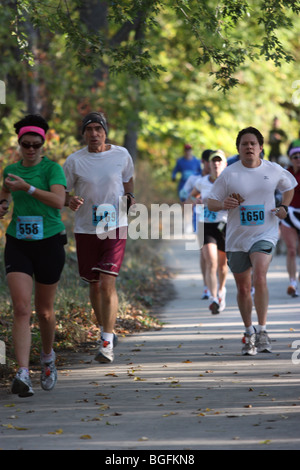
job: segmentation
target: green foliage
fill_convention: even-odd
[[[289,13],[297,14],[300,10],[300,2],[263,0],[250,5],[244,0],[224,2],[214,1],[206,2],[178,0],[167,5],[163,2],[152,0],[139,0],[116,2],[108,2],[109,8],[108,21],[126,29],[126,45],[119,42],[115,48],[115,41],[105,37],[104,32],[100,31],[90,33],[83,27],[76,10],[80,2],[51,0],[42,3],[37,0],[20,0],[17,4],[17,14],[14,22],[19,45],[23,52],[23,57],[32,63],[33,59],[27,47],[26,33],[18,30],[20,23],[30,19],[34,26],[39,29],[64,34],[66,39],[66,47],[75,54],[81,66],[88,65],[94,69],[99,66],[105,54],[108,58],[109,67],[112,71],[118,73],[122,71],[136,76],[140,79],[148,79],[164,69],[153,65],[153,56],[150,45],[151,35],[154,27],[156,35],[159,13],[174,9],[177,16],[191,33],[195,46],[200,52],[196,60],[197,65],[209,63],[217,65],[217,71],[210,72],[215,76],[216,86],[225,91],[236,85],[238,81],[233,75],[246,58],[257,59],[257,55],[264,55],[267,60],[273,60],[277,66],[293,57],[285,51],[278,36],[278,29],[292,27],[293,20]],[[247,19],[247,15],[252,16],[255,22],[263,27],[258,36],[259,42],[252,42],[257,39],[251,36],[240,44],[233,40],[232,35]],[[134,28],[135,23],[143,30],[144,41],[132,43],[129,34]]]
[[[66,156],[81,145],[80,123],[82,115],[93,109],[103,110],[108,117],[111,141],[121,145],[129,124],[138,129],[138,141],[139,157],[152,163],[155,176],[163,181],[169,181],[171,169],[177,157],[181,155],[184,142],[191,142],[198,157],[205,148],[223,148],[228,155],[235,153],[234,142],[237,131],[244,125],[256,125],[266,136],[275,114],[280,116],[284,127],[291,139],[298,134],[299,109],[292,102],[293,84],[298,78],[297,65],[290,57],[300,60],[300,50],[298,40],[300,2],[252,0],[209,1],[183,0],[171,1],[137,0],[107,1],[108,13],[103,29],[88,29],[82,23],[79,7],[83,2],[72,0],[18,1],[4,0],[0,22],[0,49],[1,79],[7,83],[7,105],[0,105],[0,131],[1,159],[3,165],[15,158],[16,138],[12,124],[27,111],[28,104],[36,100],[37,108],[48,120],[59,138],[48,143],[47,154],[62,163]],[[34,66],[29,66],[27,52],[34,56]],[[36,87],[36,94],[30,99],[30,86]],[[20,49],[19,44],[27,37],[27,47]],[[34,31],[28,27],[34,24]]]

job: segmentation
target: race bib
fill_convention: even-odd
[[[16,235],[17,239],[26,240],[39,240],[43,239],[43,216],[21,216],[17,218],[16,229]]]
[[[264,205],[249,205],[245,206],[241,206],[240,209],[240,219],[241,225],[246,226],[253,226],[262,225],[264,224],[265,216],[265,212]]]
[[[93,204],[92,208],[92,222],[94,226],[97,226],[99,222],[103,222],[107,227],[115,227],[117,224],[117,216],[115,208],[112,205],[108,204],[102,204],[98,206]]]
[[[217,213],[209,210],[206,206],[204,209],[204,217],[205,221],[212,223],[215,222],[215,221],[217,217]]]

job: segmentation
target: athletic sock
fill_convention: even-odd
[[[113,340],[114,336],[113,333],[109,333],[103,332],[102,331],[101,336],[104,341],[108,341],[110,344],[112,348],[113,346]]]
[[[250,327],[245,327],[245,330],[246,334],[251,335],[255,333],[256,331],[254,327],[253,326],[252,324]]]
[[[256,327],[257,334],[258,333],[260,333],[262,331],[266,331],[266,325],[259,325],[259,323]]]
[[[52,361],[53,357],[53,351],[54,353],[53,348],[50,354],[45,354],[42,350],[42,360],[44,363],[48,363],[48,362]]]

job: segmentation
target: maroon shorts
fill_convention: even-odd
[[[94,282],[98,281],[100,277],[100,273],[104,273],[115,276],[118,276],[124,257],[126,242],[126,238],[119,238],[118,228],[115,239],[110,238],[99,239],[97,235],[76,233],[75,234],[79,272],[81,278],[89,282]]]

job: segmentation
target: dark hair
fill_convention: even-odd
[[[214,151],[210,149],[207,149],[203,151],[202,154],[201,159],[205,161],[209,161],[209,158],[210,156]]]
[[[35,114],[31,114],[26,116],[22,119],[14,124],[16,134],[19,134],[20,129],[24,127],[31,126],[39,127],[43,129],[46,133],[49,128],[49,127],[46,121],[41,115]],[[31,132],[27,134],[31,134],[36,135],[36,134]]]
[[[253,134],[257,137],[258,143],[259,141],[260,146],[263,146],[264,140],[264,138],[260,131],[253,127],[248,127],[244,129],[243,129],[239,132],[237,137],[236,140],[236,145],[237,149],[238,149],[242,136],[246,134]]]

